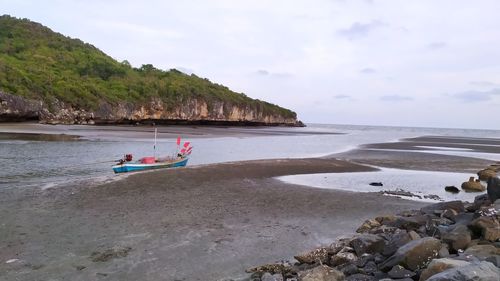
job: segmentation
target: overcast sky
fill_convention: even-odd
[[[323,123],[500,129],[500,1],[438,1],[327,0],[307,1],[224,0],[198,1],[46,1],[0,0],[0,13],[37,21],[64,35],[81,39],[94,45],[119,61],[127,60],[134,66],[150,63],[161,69],[175,68],[207,78],[251,97],[268,101],[294,110],[304,122]]]

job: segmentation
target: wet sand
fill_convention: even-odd
[[[416,138],[404,139],[397,142],[368,144],[347,152],[332,155],[326,158],[334,158],[347,160],[362,164],[382,167],[415,170],[440,171],[449,172],[466,172],[474,174],[479,170],[485,168],[496,161],[485,159],[467,157],[450,155],[437,154],[440,148],[449,148],[461,150],[468,150],[472,152],[497,154],[500,155],[500,139],[488,138],[473,138],[451,137],[428,136]]]
[[[0,209],[2,217],[0,252],[0,275],[2,280],[223,280],[244,278],[246,268],[287,258],[315,246],[327,244],[340,236],[352,233],[366,218],[424,206],[420,203],[369,193],[359,193],[314,189],[282,183],[272,177],[289,174],[368,171],[372,168],[332,159],[300,159],[296,160],[268,160],[230,163],[135,174],[123,180],[91,188],[64,188],[21,194],[3,194]],[[127,249],[131,249],[125,257],[114,258],[104,262],[93,262],[91,256],[93,252],[102,252],[108,249]],[[10,259],[20,259],[8,264],[4,262]]]

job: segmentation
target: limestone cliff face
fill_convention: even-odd
[[[213,102],[209,105],[206,101],[193,98],[188,100],[180,106],[169,106],[156,97],[144,104],[118,103],[119,104],[101,103],[97,110],[88,110],[75,108],[62,102],[55,100],[49,104],[42,101],[30,100],[20,97],[0,92],[0,121],[14,121],[37,120],[43,123],[58,124],[108,124],[152,122],[170,124],[188,124],[192,123],[209,124],[244,125],[266,125],[303,126],[303,124],[294,117],[287,117],[276,114],[264,113],[260,106],[243,105],[235,105],[228,102]]]

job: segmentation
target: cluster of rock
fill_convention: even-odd
[[[419,210],[405,211],[396,215],[382,216],[367,220],[359,228],[353,237],[340,239],[329,246],[323,247],[295,256],[297,262],[293,264],[286,262],[265,265],[249,269],[251,281],[324,281],[347,280],[351,281],[378,280],[430,280],[434,281],[445,280],[490,280],[498,281],[500,277],[500,200],[495,199],[500,197],[500,180],[496,178],[489,178],[488,193],[476,197],[473,203],[458,201],[442,202],[426,206]]]
[[[500,163],[495,163],[497,164],[493,164],[488,167],[477,172],[478,177],[476,180],[475,177],[470,177],[468,181],[462,183],[461,187],[464,191],[469,192],[483,192],[487,189],[486,188],[481,182],[482,181],[487,181],[491,178],[496,178],[498,170],[499,172],[500,170]],[[458,189],[455,190],[456,193]]]

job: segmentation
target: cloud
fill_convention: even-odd
[[[342,36],[346,37],[350,40],[351,40],[367,36],[371,31],[378,28],[382,26],[385,26],[386,24],[378,20],[373,20],[372,22],[366,23],[354,22],[349,28],[343,29],[338,30],[338,34]]]
[[[257,69],[256,74],[264,76],[268,76],[270,73],[266,70],[258,70]]]
[[[342,94],[338,94],[340,95],[336,95],[332,98],[337,99],[346,99],[351,98],[351,96]]]
[[[386,96],[382,96],[379,98],[381,101],[394,102],[400,102],[409,101],[413,100],[413,98],[408,96],[394,95],[384,95]]]
[[[499,84],[488,81],[472,81],[468,83],[474,86],[485,87],[491,87],[500,86]]]
[[[371,68],[364,68],[360,70],[361,73],[366,74],[373,74],[377,72],[375,69]]]
[[[470,91],[466,91],[454,94],[451,96],[453,97],[464,102],[479,102],[488,101],[492,100],[495,96],[500,96],[500,88],[496,88],[489,91],[476,91],[472,90]]]
[[[266,77],[281,78],[286,78],[293,77],[293,75],[292,73],[284,72],[271,72],[267,70],[263,69],[260,69],[255,72],[258,76]]]
[[[427,48],[432,50],[436,50],[441,49],[447,47],[447,43],[446,42],[442,42],[440,41],[438,42],[433,42],[427,45]]]

